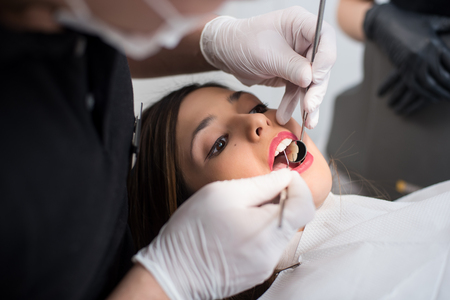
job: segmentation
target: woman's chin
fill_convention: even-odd
[[[320,191],[319,193],[313,194],[313,197],[314,203],[317,209],[320,208],[328,196],[331,190],[331,185],[330,188],[326,191],[328,192]]]

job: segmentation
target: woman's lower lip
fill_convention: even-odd
[[[304,160],[300,165],[295,168],[294,168],[290,170],[295,171],[299,173],[300,174],[307,170],[312,164],[314,160],[314,159],[313,155],[308,152]]]

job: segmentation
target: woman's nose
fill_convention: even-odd
[[[267,133],[268,128],[272,126],[272,123],[264,114],[259,113],[255,114],[239,115],[240,119],[236,124],[244,133],[248,140],[252,142],[256,142],[260,140],[263,135]]]

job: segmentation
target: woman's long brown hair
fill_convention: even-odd
[[[135,245],[137,250],[149,244],[174,212],[191,194],[188,190],[182,177],[177,158],[176,128],[179,108],[184,98],[190,93],[204,87],[225,87],[214,82],[201,85],[197,84],[189,85],[168,94],[143,112],[141,129],[140,148],[134,168],[130,172],[128,177],[129,223]]]

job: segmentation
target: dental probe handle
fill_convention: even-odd
[[[320,0],[318,17],[316,27],[315,38],[314,36],[313,51],[311,61],[311,65],[314,61],[315,57],[319,40],[319,38],[321,31],[323,20],[324,11],[325,7],[326,0]]]
[[[313,51],[311,61],[311,65],[314,61],[315,57],[319,40],[321,30],[323,21],[323,18],[326,0],[320,0],[318,17],[316,25],[316,29],[313,46]],[[303,137],[305,125],[306,120],[308,116],[308,112],[304,112],[302,119],[302,127],[300,141],[303,141]],[[306,89],[306,93],[308,91],[309,87]]]
[[[303,138],[305,126],[306,119],[308,115],[309,114],[305,111],[302,118],[302,123],[301,134],[300,141],[303,141]]]

